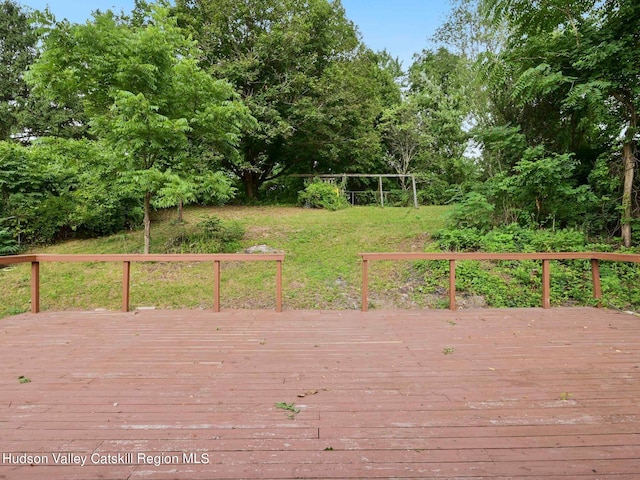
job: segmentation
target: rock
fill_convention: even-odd
[[[259,245],[258,245],[250,247],[244,250],[245,253],[250,254],[263,254],[282,253],[282,252],[267,245],[263,244]]]
[[[462,296],[456,296],[456,303],[458,308],[465,309],[485,308],[487,306],[485,298],[483,296],[473,295],[466,295]]]

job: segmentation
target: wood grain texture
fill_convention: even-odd
[[[0,320],[0,456],[39,455],[49,457],[49,465],[22,465],[0,459],[0,479],[207,479],[382,478],[565,479],[640,478],[640,322],[636,316],[594,308],[454,311],[283,311],[224,311],[218,314],[206,311],[72,312],[25,314]],[[54,452],[88,457],[86,466],[52,464]],[[134,460],[125,464],[99,464],[90,460],[132,454]],[[139,454],[148,459],[161,455],[176,462],[140,462]],[[205,453],[208,463],[193,463]],[[20,384],[21,375],[32,381]],[[292,411],[277,407],[292,404]]]

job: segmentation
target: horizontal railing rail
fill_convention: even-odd
[[[403,261],[434,260],[449,261],[449,310],[456,310],[456,262],[467,260],[488,261],[513,260],[517,261],[526,260],[537,260],[542,261],[542,308],[550,308],[550,260],[590,260],[591,264],[593,295],[598,307],[602,307],[602,292],[601,288],[599,262],[604,261],[627,262],[640,263],[640,254],[631,254],[600,252],[548,252],[526,253],[492,253],[476,252],[466,253],[447,252],[421,253],[398,252],[390,253],[359,253],[362,260],[362,311],[368,311],[368,270],[370,261]]]
[[[130,310],[130,289],[131,263],[140,262],[213,262],[214,269],[214,312],[220,312],[220,290],[221,262],[276,261],[276,312],[282,312],[282,264],[285,254],[34,254],[28,255],[0,256],[0,265],[11,265],[23,263],[31,263],[31,313],[38,313],[40,309],[40,262],[122,262],[123,266],[122,295],[122,310],[126,312]]]
[[[220,312],[220,275],[222,262],[276,261],[276,312],[282,312],[282,264],[285,254],[28,254],[26,255],[0,256],[0,265],[11,265],[23,263],[31,263],[31,311],[37,314],[40,310],[40,262],[123,262],[122,297],[122,311],[130,311],[130,289],[131,263],[140,262],[212,262],[214,267],[214,311]],[[640,254],[634,254],[599,252],[547,252],[525,253],[487,253],[479,252],[465,253],[445,252],[421,253],[397,252],[384,252],[380,253],[360,253],[362,264],[362,311],[368,311],[369,281],[368,277],[369,261],[397,261],[440,260],[449,261],[449,309],[456,310],[456,262],[468,260],[493,261],[507,261],[536,260],[542,262],[542,308],[551,307],[550,294],[550,261],[575,260],[589,260],[591,265],[593,296],[600,308],[602,300],[602,293],[600,281],[600,261],[627,262],[640,263]]]

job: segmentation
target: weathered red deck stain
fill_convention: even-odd
[[[46,479],[389,478],[589,478],[640,479],[640,317],[593,308],[455,311],[286,311],[282,313],[259,311],[145,311],[137,313],[104,313],[50,312],[0,319],[0,479]],[[278,402],[293,403],[298,413],[275,407]],[[20,375],[32,380],[21,384]]]

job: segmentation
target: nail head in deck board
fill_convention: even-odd
[[[161,452],[208,451],[210,465],[54,467],[0,466],[0,474],[12,478],[138,478],[290,478],[449,478],[459,476],[556,478],[639,477],[640,409],[637,399],[640,370],[640,326],[634,316],[593,308],[459,311],[384,312],[224,311],[214,318],[219,330],[211,329],[211,314],[203,311],[145,311],[138,314],[111,312],[48,312],[1,319],[0,408],[2,447],[17,451],[136,451]],[[300,412],[290,421],[273,405],[278,402],[294,402]],[[17,370],[34,381],[22,386],[16,380]],[[442,356],[444,346],[455,347],[455,354]],[[318,393],[301,398],[296,395],[309,391]]]

